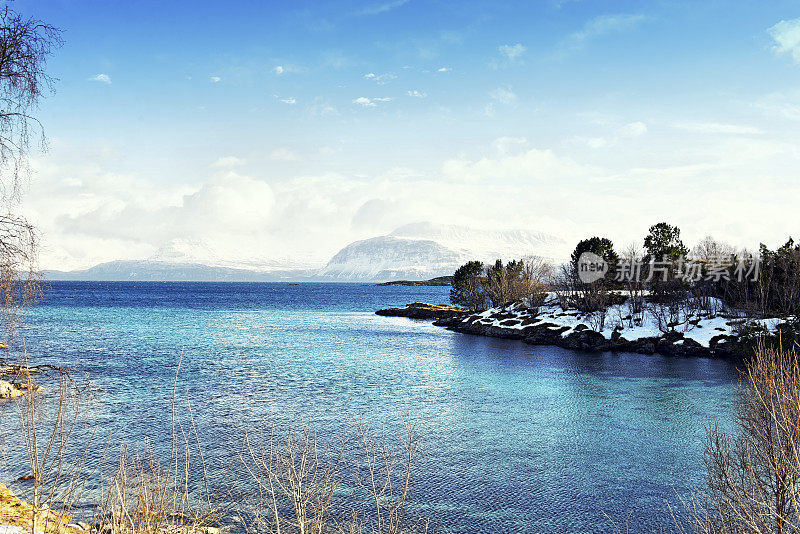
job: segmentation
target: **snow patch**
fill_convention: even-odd
[[[659,327],[658,319],[649,311],[645,310],[640,325],[630,321],[627,303],[607,307],[604,329],[598,329],[596,320],[592,320],[589,314],[583,314],[575,310],[564,310],[554,302],[555,298],[550,298],[537,311],[521,306],[492,308],[466,318],[461,321],[466,322],[477,317],[480,324],[511,330],[522,330],[526,328],[546,325],[551,330],[565,329],[561,336],[566,337],[577,330],[588,329],[598,331],[605,339],[610,339],[615,330],[619,330],[621,336],[628,341],[635,341],[647,338],[658,338],[666,334]],[[675,331],[682,334],[685,339],[690,339],[702,346],[708,348],[712,339],[721,335],[736,336],[740,325],[744,322],[753,326],[763,326],[773,333],[786,319],[775,318],[765,319],[747,319],[712,314],[708,315],[697,314],[689,317],[688,321],[676,326]],[[520,322],[511,326],[500,324],[512,317]],[[723,309],[720,301],[718,306],[710,306],[714,309]],[[681,344],[685,341],[681,340],[676,344]],[[528,318],[527,324],[522,324]]]

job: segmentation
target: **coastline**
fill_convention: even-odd
[[[415,319],[432,320],[434,325],[459,333],[489,337],[519,340],[532,345],[549,345],[574,350],[624,352],[712,358],[740,358],[746,349],[741,333],[745,324],[762,328],[773,333],[782,331],[786,324],[785,319],[747,319],[717,315],[702,316],[686,324],[686,331],[672,329],[664,332],[650,324],[625,328],[619,325],[600,329],[575,310],[562,310],[553,304],[532,310],[520,304],[473,313],[459,309],[455,312],[436,314],[434,310],[439,307],[428,305],[432,311],[425,313],[424,303],[413,303],[404,308],[393,308],[375,311],[377,315],[405,317]]]
[[[0,483],[0,526],[6,527],[5,534],[30,533],[32,528],[33,506],[29,503],[20,499],[4,484]],[[71,523],[72,517],[53,510],[42,510],[39,514],[39,520],[42,528],[41,532],[65,534],[78,534],[89,530],[89,525],[85,524],[80,525]]]
[[[402,308],[388,308],[375,311],[375,314],[380,316],[403,317],[412,319],[427,320],[445,320],[463,317],[469,313],[468,310],[448,305],[436,305],[419,302],[413,302]]]

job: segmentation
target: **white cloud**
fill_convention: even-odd
[[[393,0],[386,2],[368,5],[354,13],[363,16],[368,15],[376,15],[384,13],[400,7],[406,4],[410,0]]]
[[[359,97],[355,99],[354,98],[353,103],[361,105],[365,107],[372,107],[376,106],[376,104],[372,102],[372,100],[366,97]]]
[[[594,149],[603,148],[611,144],[615,144],[617,140],[610,141],[606,138],[602,137],[593,137],[585,140],[587,146]]]
[[[209,78],[210,82],[215,83],[219,83],[221,80],[222,79],[218,76],[210,76]]]
[[[332,50],[324,53],[324,61],[325,65],[329,66],[335,69],[341,69],[355,64],[355,62],[350,58],[344,55],[341,51],[336,50]]]
[[[647,127],[645,123],[639,121],[635,121],[624,125],[621,129],[621,134],[627,136],[635,137],[643,135],[647,132]]]
[[[713,137],[698,147],[650,144],[647,151],[632,150],[622,143],[636,143],[637,139],[621,135],[627,123],[607,124],[608,138],[617,134],[624,164],[620,168],[586,164],[590,161],[607,161],[581,151],[571,155],[512,136],[500,137],[485,148],[443,161],[436,171],[394,168],[381,171],[361,170],[363,178],[331,172],[275,176],[275,166],[266,161],[258,171],[250,161],[245,175],[239,157],[227,156],[211,167],[188,169],[185,174],[195,182],[182,183],[173,176],[131,172],[142,164],[129,153],[107,147],[79,149],[54,142],[50,152],[33,160],[37,178],[21,209],[42,231],[42,268],[84,268],[102,261],[159,257],[188,247],[197,254],[207,249],[213,262],[266,268],[282,258],[303,264],[320,266],[347,243],[385,233],[400,225],[423,220],[491,229],[528,228],[553,233],[573,243],[593,227],[621,244],[640,239],[650,225],[665,218],[683,228],[688,244],[708,233],[737,245],[780,244],[786,240],[786,229],[795,226],[795,204],[800,192],[795,174],[800,162],[800,150],[794,141],[732,136]]]
[[[516,153],[523,149],[528,145],[528,141],[526,137],[518,137],[504,136],[494,140],[492,144],[499,155],[506,156]]]
[[[764,133],[761,129],[752,126],[711,122],[677,122],[672,125],[678,129],[694,132],[708,134],[723,134],[746,135],[758,135]]]
[[[617,120],[601,117],[589,121],[594,127],[593,135],[580,135],[573,137],[573,141],[593,149],[598,149],[616,146],[623,140],[629,140],[643,136],[648,133],[648,127],[644,122],[638,121],[620,124]],[[602,135],[597,135],[599,129],[602,131]]]
[[[239,158],[235,156],[227,156],[225,157],[221,157],[212,163],[212,167],[217,168],[230,168],[240,166],[246,163],[244,159]]]
[[[794,121],[800,121],[800,103],[793,102],[777,95],[773,95],[755,103],[754,106],[763,110],[771,114],[780,116],[786,119]]]
[[[101,73],[93,76],[88,79],[91,81],[95,81],[107,84],[111,84],[112,82],[109,75]]]
[[[355,104],[360,105],[364,107],[376,107],[378,102],[388,102],[393,99],[389,97],[377,97],[373,98],[363,97],[359,97],[351,101]]]
[[[296,104],[296,99],[292,97],[292,98],[279,99],[281,100],[279,101],[285,104],[292,105]]]
[[[576,178],[598,172],[594,169],[580,165],[568,159],[556,155],[553,151],[546,149],[519,150],[527,141],[523,138],[499,138],[494,143],[500,157],[474,160],[461,158],[444,161],[442,172],[448,180],[456,182],[483,182],[489,180],[499,184],[505,182],[509,184],[556,181]],[[511,150],[514,146],[518,150]]]
[[[788,20],[782,20],[767,30],[770,35],[776,43],[773,47],[774,52],[779,55],[789,53],[796,62],[800,63],[800,18]]]
[[[450,72],[453,70],[451,67],[446,67],[444,66],[437,69],[437,72],[441,73]]]
[[[507,104],[505,105],[514,104],[517,100],[517,95],[513,91],[509,85],[505,87],[499,87],[490,92],[489,95],[492,99],[502,104]]]
[[[318,117],[327,116],[338,115],[339,113],[338,109],[327,99],[323,97],[315,97],[313,101],[306,108],[308,114]]]
[[[378,85],[384,85],[397,78],[396,74],[390,73],[386,73],[378,75],[370,72],[364,75],[364,78],[375,81]]]
[[[280,148],[273,150],[269,153],[268,158],[274,161],[300,161],[301,159],[298,155],[291,150],[287,148]]]
[[[499,52],[506,58],[510,61],[513,62],[523,54],[526,52],[527,48],[520,43],[518,43],[514,45],[503,45],[498,48]]]
[[[620,32],[635,28],[647,19],[644,15],[638,14],[619,14],[615,15],[604,15],[596,17],[586,22],[581,30],[572,33],[565,38],[560,44],[559,48],[561,54],[563,54],[575,51],[585,46],[587,42],[606,35]]]
[[[428,95],[424,92],[423,92],[416,90],[411,90],[406,93],[410,96],[417,98],[424,98]]]
[[[308,72],[307,68],[301,65],[295,65],[283,63],[275,66],[269,70],[272,74],[279,77],[290,74],[299,74]]]

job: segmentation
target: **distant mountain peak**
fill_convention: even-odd
[[[396,279],[417,280],[452,274],[459,265],[474,259],[487,262],[500,258],[504,260],[534,256],[557,258],[561,256],[564,241],[554,236],[540,232],[524,230],[484,230],[455,225],[442,225],[429,222],[419,222],[401,226],[387,235],[354,242],[341,249],[318,274],[327,278],[373,281]]]
[[[49,271],[47,278],[54,280],[129,280],[152,281],[347,281],[380,282],[392,280],[424,280],[452,274],[457,267],[470,260],[478,260],[488,263],[498,258],[505,260],[536,256],[552,259],[565,258],[563,240],[541,232],[525,230],[484,230],[455,225],[444,225],[427,222],[418,222],[399,227],[387,235],[352,242],[337,252],[322,269],[317,266],[284,260],[266,260],[259,258],[231,261],[225,259],[230,251],[222,250],[205,240],[174,240],[167,243],[147,260],[106,262],[88,269],[68,272]]]
[[[317,268],[322,264],[316,264],[284,258],[273,258],[265,257],[261,254],[254,254],[239,247],[231,247],[230,244],[213,242],[207,239],[191,239],[177,238],[165,243],[153,254],[146,261],[157,263],[176,264],[193,264],[233,269],[239,269],[255,271],[283,271],[306,270]]]

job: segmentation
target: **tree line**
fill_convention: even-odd
[[[627,303],[629,313],[625,317],[632,324],[642,319],[646,306],[663,320],[665,328],[686,316],[686,305],[707,313],[719,313],[721,307],[738,310],[752,317],[795,317],[800,311],[800,246],[791,239],[773,251],[762,243],[756,252],[734,247],[709,236],[690,249],[683,242],[680,229],[663,221],[650,227],[640,245],[634,243],[618,253],[612,240],[606,237],[594,236],[579,241],[567,262],[557,267],[538,257],[505,262],[499,259],[493,264],[486,265],[475,259],[459,267],[454,274],[450,295],[451,303],[476,311],[521,302],[530,307],[539,307],[548,293],[554,294],[564,308],[573,308],[588,313],[604,313],[610,305]],[[589,252],[605,262],[604,276],[588,282],[581,279],[581,256]]]

